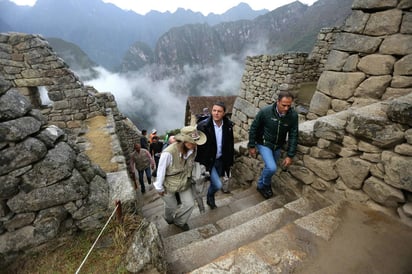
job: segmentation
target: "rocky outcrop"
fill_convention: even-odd
[[[173,28],[161,36],[156,44],[155,55],[155,63],[171,67],[175,70],[182,71],[184,65],[213,65],[220,61],[223,56],[230,55],[241,61],[252,52],[273,52],[308,51],[312,48],[320,28],[341,25],[344,20],[350,13],[351,0],[319,0],[312,6],[308,6],[296,1],[252,20],[242,20],[222,23],[214,26],[198,24],[187,25]]]

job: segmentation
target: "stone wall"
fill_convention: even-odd
[[[106,175],[98,166],[93,165],[85,154],[80,152],[77,146],[71,142],[63,130],[53,125],[47,125],[47,118],[41,114],[38,109],[34,109],[28,99],[21,94],[17,89],[11,88],[10,82],[0,78],[0,265],[5,264],[15,256],[63,235],[78,230],[87,230],[101,227],[107,219],[107,211],[109,204],[108,185],[105,179]]]
[[[85,86],[63,61],[52,50],[46,40],[37,35],[17,33],[0,33],[0,208],[0,265],[5,264],[16,256],[40,245],[46,244],[76,230],[95,229],[103,225],[107,218],[109,209],[114,208],[113,199],[122,201],[124,211],[136,211],[136,197],[128,174],[127,163],[133,144],[139,141],[140,133],[133,123],[119,112],[114,96],[109,93],[98,93],[93,87]],[[87,120],[97,116],[106,116],[107,120],[106,131],[110,134],[114,162],[119,166],[116,172],[106,173],[86,156],[85,151],[89,144],[84,136],[88,131]],[[44,87],[51,101],[51,105],[45,105],[40,98],[40,92]]]
[[[96,101],[95,97],[90,95],[87,89],[79,79],[69,68],[66,63],[52,51],[47,41],[40,36],[17,33],[0,33],[0,74],[3,75],[4,79],[12,82],[14,87],[18,88],[20,92],[29,98],[35,108],[42,107],[50,124],[53,124],[63,129],[67,128],[72,129],[81,128],[81,121],[94,116],[104,114],[104,109],[100,108]],[[39,87],[44,87],[47,91],[48,97],[52,102],[51,107],[39,106],[38,98]]]
[[[325,71],[319,79],[316,91],[311,102],[307,118],[312,119],[329,114],[338,112],[352,107],[359,107],[391,98],[408,94],[412,92],[412,75],[411,71],[412,57],[412,22],[411,1],[367,1],[355,0],[352,7],[353,11],[344,24],[341,32],[336,34],[336,40],[325,67]]]
[[[324,69],[327,58],[334,40],[335,33],[340,31],[333,28],[325,28],[320,31],[316,45],[310,55],[306,53],[286,53],[273,56],[265,55],[250,57],[246,59],[245,71],[242,78],[241,88],[233,108],[232,120],[235,124],[234,132],[236,140],[242,140],[247,139],[249,127],[259,109],[269,104],[273,103],[279,91],[286,90],[291,92],[292,94],[297,95],[301,85],[305,83],[316,82]]]
[[[412,2],[391,0],[354,0],[353,11],[340,31],[335,32],[336,39],[318,82],[316,90],[310,104],[309,112],[300,124],[298,153],[287,172],[279,170],[273,179],[272,184],[277,190],[294,196],[313,195],[332,201],[344,199],[360,201],[399,217],[408,224],[412,224],[412,174],[409,166],[412,161],[412,34]],[[285,54],[278,56],[259,56],[248,59],[248,65],[242,80],[242,90],[237,103],[237,132],[243,140],[247,140],[247,131],[254,116],[260,107],[272,102],[277,90],[294,90],[289,84],[295,81],[284,76],[285,83],[274,80],[276,75],[285,75],[285,70],[269,60],[282,60],[278,64],[290,64]],[[247,155],[246,141],[238,147],[239,154],[232,174],[238,178],[244,178],[239,184],[251,184],[255,182],[260,171],[263,167],[261,160],[252,159]],[[292,73],[290,78],[298,77],[297,83],[302,79],[298,67],[289,69]],[[264,70],[262,78],[258,72]],[[305,67],[301,61],[300,66]]]

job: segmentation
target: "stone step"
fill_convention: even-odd
[[[205,215],[202,219],[208,222],[204,225],[193,228],[189,231],[172,235],[168,237],[164,237],[164,243],[165,251],[168,253],[183,247],[190,243],[203,240],[219,233],[220,231],[228,229],[241,224],[266,213],[276,208],[284,206],[286,198],[280,196],[272,199],[265,200],[255,205],[220,219],[215,224],[210,222],[209,216]]]
[[[388,215],[371,209],[361,204],[345,202],[339,202],[316,211],[300,218],[253,242],[240,246],[216,259],[208,262],[203,266],[192,271],[191,274],[212,273],[294,273],[298,274],[333,273],[410,273],[412,266],[410,247],[412,243],[412,231],[409,227]],[[172,272],[178,269],[172,267]]]
[[[170,267],[170,273],[178,273],[190,271],[215,259],[241,246],[265,236],[266,234],[270,233],[292,221],[300,217],[296,208],[302,207],[305,203],[308,208],[305,210],[309,212],[312,207],[311,202],[302,198],[287,207],[279,208],[266,213],[241,224],[230,228],[201,241],[196,241],[176,250],[170,254],[165,254]],[[295,209],[290,210],[289,208]]]
[[[191,228],[192,229],[209,224],[214,224],[219,220],[236,212],[243,209],[257,204],[265,200],[254,188],[249,188],[247,189],[238,189],[234,190],[229,194],[225,194],[221,192],[216,193],[216,203],[219,208],[212,210],[206,205],[206,198],[203,198],[206,211],[202,214],[197,206],[195,208],[188,223]],[[163,217],[164,213],[163,202],[157,206],[144,211],[143,216],[152,222],[156,224],[160,234],[165,238],[182,232],[180,229],[173,225],[168,225]]]
[[[151,221],[151,217],[155,219],[154,215],[158,213],[163,213],[163,201],[154,189],[152,189],[143,194],[144,204],[142,210],[144,217]],[[254,192],[252,188],[244,189],[239,188],[232,190],[230,194],[224,194],[220,192],[216,192],[216,202],[217,206],[223,206],[229,202],[227,198],[232,197],[232,199],[239,199],[250,194]],[[196,216],[201,214],[196,206],[192,216]],[[210,208],[206,205],[206,200],[207,199],[203,198],[206,211]],[[148,189],[148,187],[145,188]]]
[[[226,230],[237,226],[249,220],[257,217],[277,208],[281,207],[287,203],[284,196],[280,196],[270,199],[269,199],[249,207],[243,210],[234,213],[216,222],[220,230]]]

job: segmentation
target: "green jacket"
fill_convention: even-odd
[[[262,144],[273,149],[280,149],[285,143],[288,136],[288,143],[287,156],[291,158],[295,156],[296,152],[298,137],[298,115],[296,111],[291,109],[281,118],[276,110],[276,103],[265,107],[259,111],[251,125],[249,132],[249,138],[248,147],[252,148],[256,146],[256,144]]]

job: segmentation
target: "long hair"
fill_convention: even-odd
[[[185,145],[185,142],[183,141],[177,140],[176,143],[178,144],[176,144],[178,147],[178,149],[181,153],[181,157],[183,158],[183,156],[187,154],[189,150]]]

